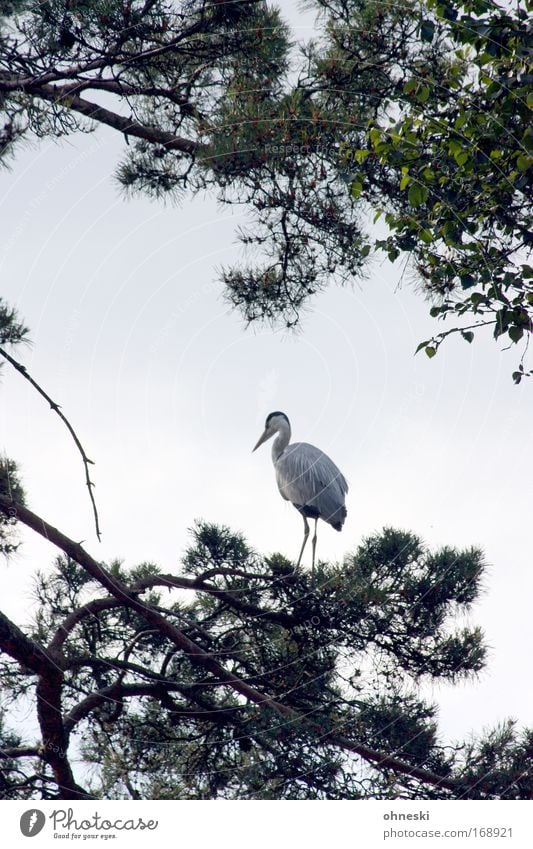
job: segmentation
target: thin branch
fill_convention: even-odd
[[[259,579],[272,583],[272,578],[269,576],[262,573],[247,572],[244,570],[226,567],[216,566],[202,573],[198,577],[198,581],[204,581],[208,578],[220,575],[224,576],[227,575],[241,577],[248,579]]]
[[[27,90],[27,87],[36,82],[47,84],[46,83],[74,77],[91,70],[100,70],[117,65],[123,67],[128,63],[139,62],[148,59],[152,60],[156,57],[175,50],[183,42],[195,35],[209,32],[210,26],[217,21],[214,17],[207,18],[203,17],[187,27],[182,28],[176,36],[165,43],[136,53],[128,53],[122,50],[123,44],[121,39],[108,47],[107,51],[99,51],[104,54],[99,58],[43,73],[40,77],[13,78],[8,74],[0,72],[0,80],[10,88],[7,90]],[[154,4],[153,0],[148,0],[140,15],[144,16]],[[258,0],[249,0],[249,2],[258,2]],[[91,44],[91,49],[95,49]]]
[[[188,99],[182,95],[177,94],[171,89],[159,86],[154,86],[134,85],[113,79],[103,78],[80,77],[78,82],[66,84],[61,86],[64,97],[90,90],[100,90],[117,95],[124,98],[133,97],[161,97],[174,103],[180,107],[189,106]]]
[[[220,723],[225,719],[233,718],[240,713],[238,708],[229,708],[193,710],[182,706],[170,699],[169,691],[181,692],[179,685],[169,682],[165,686],[160,683],[152,684],[135,683],[131,684],[123,684],[120,680],[91,694],[74,706],[65,719],[65,727],[70,733],[78,723],[84,719],[97,708],[110,703],[121,703],[125,698],[146,697],[153,698],[161,702],[166,701],[165,707],[173,713],[182,717],[190,719],[216,721]]]
[[[130,591],[135,594],[144,592],[155,587],[164,587],[190,590],[209,594],[224,602],[233,609],[256,618],[274,622],[288,628],[300,625],[304,620],[282,611],[270,610],[245,602],[238,598],[232,593],[205,582],[202,575],[195,579],[190,579],[164,574],[142,578],[130,586]],[[49,651],[58,651],[66,640],[69,634],[80,622],[89,617],[97,616],[101,612],[122,606],[123,601],[114,597],[108,596],[90,601],[69,613],[58,627],[48,647]],[[250,577],[247,573],[243,572],[243,576]]]
[[[148,576],[136,582],[134,588],[139,591],[156,586],[163,586],[194,590],[207,593],[226,603],[230,607],[248,615],[275,622],[289,628],[302,624],[302,619],[282,611],[268,610],[261,607],[241,600],[233,593],[227,590],[221,589],[212,584],[205,583],[201,578],[189,579],[168,574],[163,574],[155,576]]]
[[[493,325],[497,323],[497,318],[478,322],[462,327],[456,327],[440,332],[433,337],[432,340],[438,347],[444,339],[450,335],[456,333],[461,333],[465,331],[472,330],[485,326]]]
[[[99,612],[123,606],[122,601],[110,596],[99,599],[94,599],[73,611],[61,622],[48,646],[48,650],[56,652],[60,650],[69,634],[80,622],[89,617],[96,617]]]
[[[5,349],[0,347],[0,355],[4,357],[37,391],[49,404],[51,408],[61,419],[69,431],[82,458],[85,474],[85,479],[89,494],[92,507],[96,533],[98,540],[101,541],[101,534],[98,513],[92,490],[95,484],[90,479],[89,464],[94,465],[93,461],[89,459],[78,436],[69,421],[63,413],[60,407],[33,378],[24,366],[11,356]]]
[[[99,707],[110,702],[115,704],[122,701],[122,692],[123,686],[119,680],[109,686],[92,693],[75,706],[71,710],[66,716],[64,722],[66,732],[70,734],[76,725],[85,718],[93,711]],[[142,696],[147,688],[153,691],[153,685],[136,685],[132,695]]]

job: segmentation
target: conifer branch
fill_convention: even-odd
[[[49,404],[51,409],[55,412],[64,423],[72,438],[81,456],[84,468],[86,485],[88,490],[92,508],[96,534],[98,541],[101,541],[101,533],[98,512],[92,489],[95,486],[90,477],[89,465],[94,465],[94,462],[87,455],[83,446],[72,425],[62,411],[60,407],[37,382],[29,373],[25,366],[24,366],[9,354],[4,348],[0,347],[0,355],[16,369],[36,390]]]

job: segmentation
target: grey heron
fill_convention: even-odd
[[[310,531],[307,518],[315,519],[315,530],[312,542],[312,571],[314,575],[318,518],[323,520],[340,532],[346,517],[345,497],[349,487],[346,480],[338,468],[326,454],[316,447],[307,443],[290,443],[291,429],[289,419],[283,412],[275,411],[267,416],[264,430],[253,451],[277,433],[272,449],[272,459],[275,469],[277,482],[280,493],[285,500],[290,501],[302,516],[304,523],[304,537],[297,564],[299,567]]]

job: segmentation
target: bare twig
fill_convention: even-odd
[[[71,424],[62,411],[60,407],[35,380],[29,373],[25,367],[15,359],[4,349],[0,347],[0,355],[4,357],[37,391],[49,404],[51,408],[60,418],[68,429],[81,456],[84,465],[86,485],[88,489],[93,512],[96,534],[99,541],[101,541],[101,533],[97,508],[92,489],[95,486],[90,477],[89,464],[94,465],[93,461],[89,459],[80,440]]]

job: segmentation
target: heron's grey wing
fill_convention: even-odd
[[[315,508],[323,519],[334,526],[341,525],[346,515],[345,496],[348,490],[348,484],[339,469],[327,455],[315,446],[305,443],[295,443],[288,446],[275,463],[278,486],[283,497],[300,507],[307,506]]]

